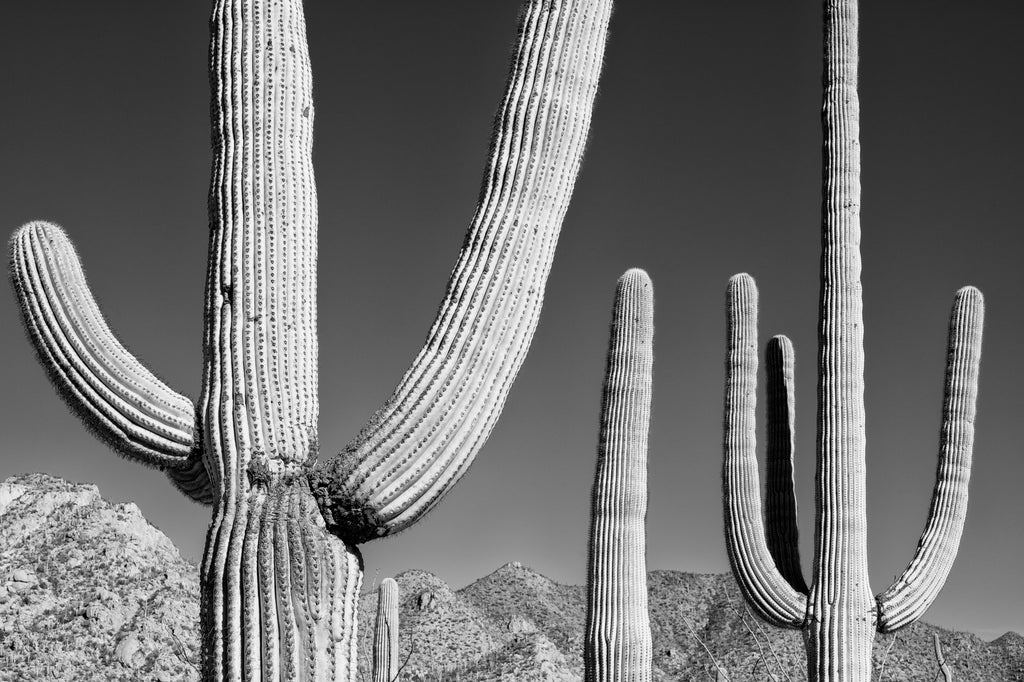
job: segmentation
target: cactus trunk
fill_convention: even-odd
[[[863,322],[861,289],[859,105],[857,91],[858,9],[856,0],[826,0],[824,17],[823,188],[819,348],[816,495],[816,539],[806,641],[808,653],[809,679],[839,682],[868,682],[871,672],[871,643],[875,633],[874,599],[870,589],[867,559]]]
[[[378,603],[373,644],[373,682],[395,682],[399,672],[399,589],[396,581],[390,578],[384,578],[378,590]]]
[[[650,682],[652,673],[652,643],[648,611],[645,551],[645,520],[647,508],[647,443],[649,427],[653,354],[653,295],[651,282],[645,271],[634,269],[621,276],[616,291],[602,403],[597,467],[593,489],[587,589],[588,596],[584,648],[585,678],[587,682]]]
[[[934,650],[938,667],[944,682],[953,682],[953,676],[952,671],[945,658],[942,649],[940,639],[937,633],[933,633],[933,638]]]
[[[354,679],[356,671],[356,613],[362,576],[361,558],[356,550],[328,532],[305,482],[298,481],[273,485],[255,491],[229,511],[227,505],[214,517],[202,570],[203,680],[266,680],[293,679],[314,682]]]

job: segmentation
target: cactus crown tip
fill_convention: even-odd
[[[971,298],[976,299],[980,302],[983,302],[984,297],[981,291],[973,285],[965,285],[958,290],[956,296],[959,298]]]
[[[755,279],[749,274],[745,272],[741,273],[737,273],[729,278],[729,286],[738,286],[742,285],[751,286],[755,285]]]
[[[650,285],[651,279],[648,273],[642,268],[633,267],[629,269],[619,278],[619,283],[624,284],[641,283],[645,285]]]

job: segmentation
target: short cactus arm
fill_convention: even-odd
[[[767,458],[765,520],[768,548],[781,575],[798,593],[807,594],[808,589],[801,570],[793,462],[795,409],[794,368],[795,364],[793,345],[786,336],[778,335],[769,340],[766,351],[767,387]]]
[[[804,623],[807,599],[791,587],[779,570],[767,545],[761,504],[755,443],[755,415],[758,360],[757,322],[758,294],[754,280],[746,273],[730,278],[727,293],[728,350],[726,364],[725,417],[723,488],[726,544],[733,573],[751,605],[768,621],[778,626],[799,627]]]
[[[529,0],[523,15],[504,100],[496,119],[495,131],[477,210],[426,343],[392,395],[345,451],[319,468],[310,479],[329,526],[350,541],[359,542],[396,532],[410,525],[436,504],[464,473],[493,428],[534,333],[557,238],[581,162],[602,62],[612,0]]]
[[[169,470],[187,470],[199,465],[194,404],[186,397],[177,393],[149,372],[114,336],[104,319],[88,286],[77,252],[61,227],[40,221],[24,225],[13,235],[10,252],[11,276],[26,328],[39,357],[59,393],[86,425],[120,454],[135,461]],[[190,490],[183,491],[199,501],[207,497],[197,472]]]
[[[584,646],[585,678],[587,682],[650,682],[652,673],[652,645],[647,596],[645,522],[647,507],[647,451],[651,401],[653,354],[653,288],[646,271],[632,268],[619,279],[615,295],[601,411],[598,457],[593,489],[587,584],[587,605]]]
[[[912,561],[895,583],[878,598],[878,631],[892,632],[917,620],[929,607],[945,582],[956,556],[966,517],[972,458],[984,311],[983,297],[975,287],[964,287],[956,294],[950,318],[940,446],[936,479],[927,523]]]
[[[385,578],[381,583],[378,590],[378,607],[376,617],[373,645],[373,682],[394,682],[397,678],[399,670],[399,587],[393,578]]]

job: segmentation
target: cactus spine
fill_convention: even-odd
[[[871,644],[876,630],[889,633],[916,620],[930,605],[948,575],[964,525],[970,469],[983,313],[983,296],[973,287],[964,287],[956,295],[950,320],[943,417],[937,477],[927,524],[911,564],[889,589],[875,598],[869,590],[866,550],[865,452],[863,385],[863,324],[860,273],[859,106],[857,96],[857,0],[826,0],[824,41],[823,172],[822,242],[819,341],[815,546],[812,581],[808,589],[799,571],[791,474],[784,462],[791,457],[792,399],[792,349],[785,337],[777,338],[769,349],[769,452],[767,508],[762,519],[754,433],[757,362],[757,291],[753,279],[744,273],[730,279],[727,298],[728,334],[725,451],[723,474],[726,541],[732,569],[746,597],[761,617],[776,625],[805,629],[809,681],[866,682],[870,679]]]
[[[377,611],[373,644],[373,682],[393,682],[397,679],[399,664],[399,588],[395,580],[386,577],[379,585]]]
[[[596,474],[593,487],[587,587],[588,594],[584,651],[586,682],[646,682],[652,679],[652,642],[648,612],[645,552],[645,519],[647,507],[647,446],[650,412],[653,353],[653,293],[650,279],[643,270],[631,269],[619,279],[615,295],[603,395]]]
[[[317,209],[311,156],[314,109],[302,0],[214,0],[210,56],[214,153],[210,194],[210,232],[205,304],[203,385],[198,406],[154,377],[109,331],[89,290],[74,248],[61,228],[40,221],[21,227],[11,241],[11,269],[25,325],[49,376],[72,409],[124,457],[163,469],[182,492],[214,507],[201,569],[203,680],[353,680],[356,672],[356,610],[363,565],[355,544],[407,528],[438,502],[466,470],[493,427],[534,332],[558,235],[581,161],[601,67],[612,0],[526,0],[505,95],[499,109],[477,210],[427,341],[391,397],[340,455],[319,463],[316,317]]]

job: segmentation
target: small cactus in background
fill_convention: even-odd
[[[395,580],[385,577],[378,589],[378,600],[373,645],[373,682],[394,682],[397,678],[399,667],[399,588]]]
[[[653,294],[651,282],[644,270],[631,269],[619,279],[615,295],[603,396],[596,472],[593,493],[587,581],[587,604],[584,649],[585,677],[587,682],[650,682],[652,673],[652,641],[649,620],[645,552],[645,519],[647,508],[647,448],[650,414],[653,352]]]
[[[11,242],[12,279],[30,338],[57,390],[88,426],[126,458],[162,469],[189,498],[214,506],[201,568],[203,680],[353,680],[356,673],[356,607],[364,567],[356,544],[406,529],[437,504],[466,471],[495,424],[536,328],[554,250],[582,158],[601,69],[612,0],[526,0],[505,94],[498,113],[477,209],[425,345],[386,403],[339,456],[318,461],[317,208],[312,161],[313,119],[312,79],[302,0],[215,0],[211,21],[210,70],[214,156],[209,199],[210,229],[204,319],[202,391],[198,405],[154,377],[113,335],[94,300],[71,242],[59,227],[40,221],[19,228]]]
[[[939,670],[943,677],[944,682],[953,682],[953,677],[952,671],[947,663],[941,647],[940,639],[937,633],[933,633],[933,640],[936,659]]]
[[[825,0],[824,81],[824,147],[821,282],[819,321],[818,422],[814,556],[812,581],[808,588],[800,572],[791,463],[793,438],[792,346],[785,337],[776,337],[768,348],[768,490],[763,517],[755,450],[754,418],[757,374],[757,290],[752,278],[744,273],[730,279],[727,297],[728,337],[723,478],[726,540],[731,566],[747,600],[761,617],[775,625],[804,629],[810,682],[869,682],[871,674],[871,644],[876,630],[887,634],[918,619],[933,601],[949,573],[962,534],[967,504],[983,318],[983,296],[971,286],[957,292],[950,320],[943,415],[937,475],[928,520],[912,562],[891,587],[876,598],[870,591],[866,550],[865,447],[863,385],[863,323],[860,275],[860,199],[859,108],[857,96],[857,0]]]

